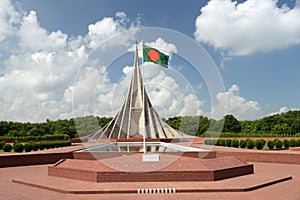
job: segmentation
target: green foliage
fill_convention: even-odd
[[[67,140],[69,141],[62,141],[44,142],[28,142],[23,145],[24,144],[18,143],[18,142],[14,144],[13,148],[15,151],[16,152],[23,152],[23,148],[26,152],[36,151],[40,149],[40,150],[44,150],[45,148],[49,149],[53,148],[57,148],[71,146],[71,141]]]
[[[231,139],[227,139],[225,140],[225,144],[227,147],[231,147],[231,144],[232,140]]]
[[[15,144],[14,142],[13,148],[15,152],[23,152],[24,148],[24,145],[22,143],[16,142]]]
[[[166,121],[169,125],[175,129],[180,130],[180,131],[190,135],[197,136],[203,136],[203,135],[208,129],[210,122],[208,118],[203,116],[186,116],[182,117],[180,116],[176,116],[178,117],[174,117],[170,118]]]
[[[239,133],[241,130],[241,125],[239,121],[232,115],[226,115],[224,118],[224,123],[223,127],[222,132],[230,132]]]
[[[212,139],[206,139],[205,141],[204,139],[204,144],[209,145],[217,145],[215,144],[219,141],[218,140]]]
[[[32,150],[34,151],[38,151],[40,148],[40,143],[38,142],[33,142],[32,145]]]
[[[239,142],[240,148],[246,148],[247,144],[248,143],[244,140],[240,140]]]
[[[5,145],[5,142],[0,142],[0,150],[2,150],[4,145]]]
[[[289,148],[290,147],[290,143],[289,140],[285,139],[284,138],[283,143],[284,148]]]
[[[285,137],[300,137],[300,110],[296,111],[290,111],[288,112],[265,117],[264,118],[252,121],[247,120],[241,121],[237,120],[233,115],[227,115],[222,119],[218,120],[212,119],[202,116],[179,116],[170,118],[166,121],[170,126],[187,134],[205,137],[225,137],[229,138],[236,137]],[[107,124],[113,118],[102,118],[90,116],[76,118],[52,121],[48,119],[43,123],[30,123],[10,122],[0,121],[0,140],[27,140],[31,141],[40,140],[64,140],[78,136],[84,136],[98,130]]]
[[[226,146],[226,141],[223,139],[218,140],[220,141],[219,144],[220,142],[220,146]]]
[[[238,140],[237,139],[233,139],[231,143],[231,146],[235,148],[238,148],[240,144]]]
[[[33,150],[33,146],[32,142],[28,142],[24,144],[24,148],[25,152],[31,152]]]
[[[258,139],[260,140],[256,140],[254,143],[256,148],[259,150],[263,149],[264,145],[265,145],[266,141],[262,139]]]
[[[277,148],[282,148],[283,144],[281,140],[277,139],[274,139],[274,146]]]
[[[274,147],[274,142],[271,140],[270,139],[267,143],[267,145],[269,149],[273,149]]]
[[[290,147],[297,147],[297,141],[295,139],[291,139],[289,142]]]
[[[253,149],[255,146],[254,141],[250,139],[246,139],[246,147],[249,149]]]
[[[40,150],[44,150],[46,147],[46,142],[40,142],[39,144],[39,148]]]
[[[11,145],[6,143],[7,144],[4,144],[2,149],[3,149],[4,152],[11,152],[11,151],[13,147]]]

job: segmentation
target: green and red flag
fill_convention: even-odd
[[[161,66],[168,67],[168,62],[169,56],[161,52],[154,48],[144,45],[143,46],[143,61],[146,62],[152,62],[161,65]]]

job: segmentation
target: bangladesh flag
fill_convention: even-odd
[[[143,61],[146,62],[153,62],[162,66],[167,67],[168,67],[168,62],[169,56],[164,54],[156,49],[145,45],[143,45]]]

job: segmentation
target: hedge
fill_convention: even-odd
[[[283,142],[278,139],[274,139],[274,146],[277,148],[282,148],[283,144]]]
[[[4,144],[3,147],[3,151],[6,152],[11,152],[11,151],[13,147],[9,144]]]
[[[227,147],[231,147],[231,144],[232,140],[231,139],[227,139],[225,140],[225,144]]]
[[[253,141],[253,140],[248,138],[248,139],[239,141],[236,139],[205,139],[204,142],[207,145],[225,146],[227,147],[244,148],[252,149],[255,147],[259,150],[263,149],[266,144],[269,149],[278,148],[282,148],[283,146],[286,148],[292,147],[296,147],[300,146],[300,140],[290,139],[292,140],[287,140],[285,139],[282,141],[278,139],[270,140],[267,143],[264,139],[260,139]],[[230,143],[230,147],[229,145]]]
[[[31,152],[33,150],[33,146],[32,142],[27,142],[29,143],[25,143],[24,148],[26,153],[27,152]]]
[[[203,136],[207,138],[230,138],[243,137],[245,138],[250,137],[248,138],[262,137],[266,138],[273,137],[300,137],[300,133],[290,134],[285,134],[267,133],[242,133],[224,132],[216,132],[211,131],[204,133],[204,135]]]
[[[2,150],[4,145],[5,145],[5,142],[0,142],[0,150]]]
[[[284,139],[283,142],[284,149],[285,148],[289,148],[290,146],[290,142],[288,140]]]
[[[295,139],[291,139],[289,142],[290,147],[297,147],[297,141]]]
[[[14,142],[13,148],[15,152],[19,152],[19,153],[23,152],[24,148],[24,145],[21,143],[17,143],[19,142],[15,143]]]
[[[237,139],[233,139],[231,142],[231,146],[235,148],[238,148],[240,144],[238,140]]]
[[[263,149],[263,148],[266,143],[267,142],[263,139],[258,139],[260,140],[257,140],[254,142],[256,149],[260,150]]]
[[[254,141],[250,139],[246,139],[246,147],[249,149],[253,149],[255,146]]]
[[[273,149],[274,147],[274,142],[271,140],[270,139],[267,143],[267,145],[269,149]]]
[[[69,135],[65,134],[56,134],[50,135],[52,134],[45,134],[47,135],[37,136],[10,136],[8,135],[0,136],[0,140],[25,140],[29,141],[40,140],[66,140],[70,138]]]
[[[241,148],[246,148],[246,141],[245,140],[241,140],[239,141],[240,147]]]

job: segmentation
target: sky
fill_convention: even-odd
[[[151,101],[161,117],[166,118],[179,115],[202,115],[220,120],[225,114],[231,114],[240,120],[253,120],[278,113],[300,109],[300,93],[298,88],[300,84],[300,0],[262,0],[233,1],[229,0],[189,1],[154,0],[150,1],[129,0],[125,1],[93,0],[0,0],[0,121],[42,122],[47,120],[66,119],[83,115],[114,116],[123,103],[130,82],[134,56],[133,49],[137,40],[141,57],[142,42],[157,49],[170,56],[169,68],[165,68],[151,63],[144,63],[140,60],[147,92]]]

